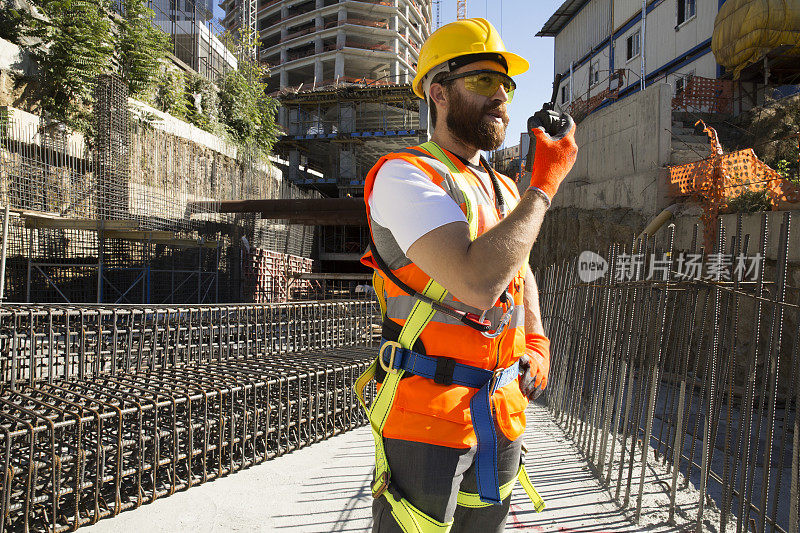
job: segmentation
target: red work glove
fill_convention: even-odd
[[[568,174],[575,162],[578,148],[574,138],[575,126],[574,122],[568,114],[542,110],[538,112],[528,122],[530,133],[536,137],[536,144],[530,185],[543,191],[551,201],[560,184]]]
[[[547,384],[549,372],[550,350],[550,342],[548,338],[542,335],[534,334],[526,334],[526,352],[520,359],[520,388],[523,394],[531,401],[539,397],[545,388]]]

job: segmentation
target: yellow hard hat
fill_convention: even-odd
[[[495,54],[505,60],[507,67],[507,75],[513,76],[523,73],[529,69],[528,61],[516,54],[507,51],[499,33],[488,20],[481,18],[471,18],[450,23],[436,30],[423,44],[419,54],[417,71],[413,83],[413,91],[419,97],[424,99],[423,80],[427,73],[436,66],[459,57],[480,54]]]

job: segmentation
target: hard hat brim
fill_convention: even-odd
[[[491,51],[502,56],[506,61],[508,66],[508,70],[507,74],[512,77],[526,72],[529,68],[529,62],[525,59],[517,54],[506,51]],[[425,75],[433,69],[436,65],[435,65],[423,72],[417,72],[412,84],[413,92],[420,98],[424,100],[425,98],[422,85]],[[450,54],[442,57],[438,64],[448,61],[463,54]]]

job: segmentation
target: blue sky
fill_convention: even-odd
[[[516,78],[517,88],[513,102],[507,107],[511,118],[506,139],[505,146],[512,146],[519,143],[520,134],[524,131],[528,117],[541,108],[542,104],[550,99],[554,74],[553,70],[553,38],[540,38],[534,36],[563,0],[468,0],[466,16],[487,18],[500,31],[507,49],[523,56],[532,64],[530,70]],[[442,0],[441,11],[442,24],[454,21],[456,17],[456,0]],[[224,13],[218,6],[215,10],[215,16],[221,17]]]

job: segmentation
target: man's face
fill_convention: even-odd
[[[501,85],[493,96],[488,98],[465,89],[463,77],[454,81],[445,87],[448,97],[448,108],[445,122],[451,133],[468,145],[487,151],[496,149],[503,143],[509,120],[506,110],[507,95]],[[469,64],[457,69],[453,73],[458,73],[482,69],[490,69],[505,73],[505,69],[499,64],[490,60],[485,60]]]

